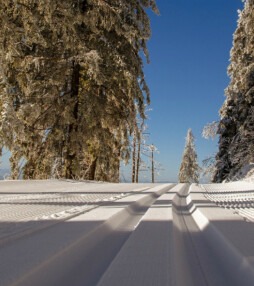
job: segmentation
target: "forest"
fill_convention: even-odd
[[[12,0],[3,2],[0,8],[0,105],[0,156],[4,148],[10,152],[11,179],[46,179],[51,178],[84,179],[113,182],[119,182],[120,164],[132,161],[132,182],[138,182],[142,159],[142,150],[152,158],[155,146],[145,142],[147,112],[150,104],[150,95],[144,72],[144,59],[149,63],[147,42],[151,36],[150,20],[147,12],[150,10],[159,15],[155,0],[45,0],[41,1]],[[254,0],[246,0],[243,11],[239,11],[238,26],[234,34],[233,45],[230,54],[230,64],[228,68],[230,83],[225,92],[226,99],[220,110],[220,122],[214,122],[204,130],[205,136],[219,137],[218,152],[210,161],[209,169],[212,173],[212,182],[220,182],[232,179],[245,167],[254,163]],[[152,161],[152,177],[154,182],[154,162]]]

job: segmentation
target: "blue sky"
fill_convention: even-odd
[[[159,181],[177,181],[177,176],[185,143],[185,138],[188,128],[192,128],[195,138],[195,142],[199,163],[212,153],[217,151],[217,140],[212,141],[202,138],[201,133],[204,125],[219,119],[219,110],[225,100],[224,91],[230,81],[227,72],[227,68],[229,64],[229,55],[233,39],[233,34],[236,28],[238,16],[237,10],[243,8],[242,0],[156,0],[160,13],[159,17],[149,11],[149,15],[151,20],[152,36],[148,44],[151,64],[145,66],[146,80],[151,92],[151,105],[152,111],[148,123],[151,134],[151,142],[157,146],[160,152],[156,157],[164,166],[165,171],[161,172],[161,176],[156,178]]]
[[[209,141],[202,138],[201,133],[203,126],[208,123],[219,119],[218,112],[225,99],[224,90],[228,84],[227,67],[229,63],[229,53],[232,46],[233,34],[236,28],[238,15],[237,10],[243,8],[242,0],[156,0],[161,15],[158,16],[149,11],[149,15],[151,20],[152,36],[148,43],[151,64],[144,67],[146,78],[151,94],[151,106],[150,119],[148,123],[151,134],[150,142],[156,145],[160,152],[156,158],[165,168],[160,177],[156,177],[156,181],[177,181],[177,176],[185,143],[185,138],[188,128],[192,128],[196,140],[195,144],[200,164],[203,159],[210,154],[217,151],[217,141]],[[4,154],[0,168],[8,168],[8,154]],[[128,168],[124,170],[126,180],[130,180],[130,173]]]

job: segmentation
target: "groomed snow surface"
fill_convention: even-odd
[[[221,184],[192,185],[186,184],[116,184],[95,182],[64,180],[47,180],[45,181],[0,181],[0,286],[8,286],[59,286],[163,286],[169,285],[192,286],[214,285],[218,286],[233,285],[254,285],[254,223],[254,183],[240,182]]]
[[[254,184],[242,181],[237,182],[228,183],[220,184],[207,184],[202,186],[206,192],[206,198],[216,203],[218,206],[230,209],[234,212],[240,215],[249,221],[254,222]]]
[[[146,189],[149,185],[125,185],[101,183],[94,183],[74,181],[46,180],[48,181],[0,181],[0,243],[26,231],[46,227],[56,223],[60,220],[66,220],[97,207],[103,203],[110,201],[114,201],[130,194],[133,190],[137,191]]]

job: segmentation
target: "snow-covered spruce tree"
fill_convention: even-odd
[[[184,152],[182,157],[182,161],[180,167],[179,173],[178,175],[179,183],[189,183],[193,182],[198,183],[199,179],[199,173],[198,175],[199,167],[197,161],[197,156],[194,143],[194,137],[191,129],[189,129],[187,134],[185,147]]]
[[[11,163],[13,174],[22,156],[27,160],[24,169],[24,178],[48,178],[53,172],[60,177],[73,178],[84,176],[91,178],[106,176],[110,180],[111,174],[116,174],[120,159],[128,156],[128,140],[136,114],[133,109],[137,101],[140,115],[144,117],[144,90],[149,104],[149,94],[142,69],[142,62],[139,53],[142,49],[148,58],[146,43],[150,36],[150,24],[145,9],[151,7],[157,13],[155,1],[132,0],[120,1],[87,0],[81,1],[71,0],[17,1],[3,2],[0,8],[0,23],[2,28],[0,32],[0,63],[1,73],[0,77],[1,135],[0,144],[7,147],[12,153]],[[108,170],[104,175],[96,171],[96,165],[101,170]]]
[[[226,90],[226,99],[220,111],[221,118],[218,129],[219,139],[219,151],[216,157],[216,168],[213,177],[213,182],[221,182],[224,180],[228,180],[234,176],[242,167],[254,161],[254,118],[253,114],[254,102],[254,0],[246,0],[244,8],[239,14],[238,26],[234,34],[233,47],[230,54],[230,64],[228,68],[228,73],[231,78],[230,83]]]

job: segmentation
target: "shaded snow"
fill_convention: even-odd
[[[119,184],[96,182],[92,182],[65,180],[46,180],[26,181],[19,180],[15,181],[0,181],[0,241],[9,237],[11,237],[23,232],[48,226],[62,220],[68,219],[88,211],[108,202],[117,200],[129,195],[130,193],[144,190],[152,184]]]
[[[230,177],[230,181],[235,181],[242,180],[252,182],[254,182],[254,163],[252,163],[243,167],[238,171],[236,175],[234,175],[231,179]]]
[[[206,192],[206,198],[216,203],[218,206],[226,208],[231,209],[236,213],[240,215],[247,220],[254,222],[254,184],[250,182],[244,181],[239,181],[235,182],[226,183],[218,184],[203,184],[202,187]]]

